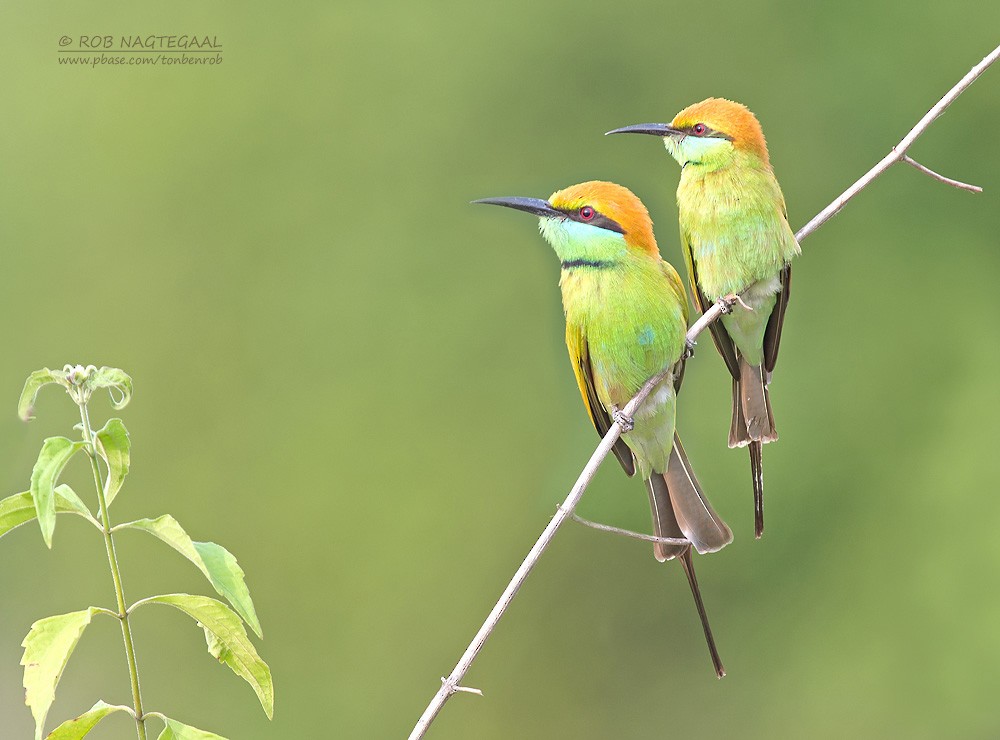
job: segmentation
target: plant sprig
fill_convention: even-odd
[[[221,736],[191,727],[158,712],[144,712],[130,619],[137,608],[151,604],[167,604],[189,615],[204,630],[208,652],[252,686],[268,718],[273,717],[273,685],[270,670],[249,639],[244,623],[260,638],[262,630],[241,569],[233,555],[218,543],[194,541],[170,514],[111,526],[109,507],[122,488],[130,466],[131,439],[121,418],[111,418],[95,433],[90,421],[88,405],[95,391],[108,390],[113,408],[121,411],[131,400],[133,388],[130,376],[118,368],[66,365],[60,372],[44,368],[29,375],[18,403],[19,417],[29,422],[39,390],[48,384],[62,385],[79,409],[81,440],[53,436],[44,441],[31,475],[29,490],[0,500],[0,536],[36,518],[45,544],[51,549],[58,515],[71,512],[89,521],[103,535],[116,596],[116,608],[93,607],[35,621],[23,642],[25,700],[35,720],[35,740],[42,739],[45,724],[61,675],[84,631],[96,615],[116,618],[121,625],[133,695],[133,706],[109,704],[100,699],[90,710],[59,725],[46,736],[49,740],[79,740],[109,715],[123,711],[134,718],[138,740],[146,740],[146,720],[154,716],[165,724],[158,740],[210,740]],[[128,529],[152,534],[192,562],[231,606],[210,597],[180,593],[152,596],[127,606],[113,535]],[[82,450],[90,460],[98,503],[97,515],[69,486],[58,482],[66,466]]]

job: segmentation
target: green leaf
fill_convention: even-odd
[[[124,408],[130,401],[133,391],[132,378],[119,368],[102,367],[91,373],[86,382],[91,390],[107,388],[110,394],[113,407],[117,410]]]
[[[25,702],[30,708],[36,724],[35,739],[40,740],[48,711],[55,697],[55,690],[68,661],[84,630],[98,609],[91,607],[85,610],[41,619],[34,623],[22,644],[25,649],[20,663],[24,668],[23,685],[25,689]]]
[[[249,639],[240,619],[232,610],[220,601],[205,596],[184,594],[172,594],[152,597],[139,601],[131,607],[130,611],[143,604],[166,604],[183,611],[196,620],[212,637],[209,642],[209,651],[238,675],[248,682],[255,691],[268,718],[273,718],[273,685],[270,669],[257,653]]]
[[[56,521],[56,510],[54,492],[55,484],[70,458],[83,446],[84,442],[74,442],[64,437],[53,437],[45,440],[31,475],[30,492],[33,498],[43,537],[47,546],[52,548],[52,539]]]
[[[8,497],[0,501],[0,537],[17,527],[36,518],[36,511],[33,497],[29,491]],[[83,516],[100,529],[101,526],[84,503],[68,485],[62,484],[54,489],[56,513],[73,513]]]
[[[221,736],[186,725],[161,715],[156,715],[162,718],[166,726],[163,731],[159,736],[157,740],[227,740]]]
[[[244,572],[233,555],[226,548],[211,542],[194,542],[171,515],[164,515],[154,519],[143,519],[116,526],[115,530],[126,528],[136,529],[150,533],[169,545],[196,565],[208,579],[217,593],[227,599],[258,637],[262,637],[262,631],[244,577]]]
[[[27,378],[18,403],[18,416],[25,421],[33,420],[33,407],[39,390],[47,384],[56,383],[68,387],[65,374],[44,368],[34,372]]]
[[[79,740],[84,737],[102,720],[110,714],[115,712],[124,711],[131,714],[131,710],[125,706],[108,704],[100,699],[91,709],[76,718],[65,721],[54,730],[46,736],[46,740]]]
[[[111,418],[95,436],[95,446],[97,451],[107,464],[109,472],[105,487],[106,504],[110,505],[121,488],[129,469],[130,455],[130,441],[128,433],[122,420],[117,418]]]

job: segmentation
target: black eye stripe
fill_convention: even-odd
[[[720,138],[732,141],[732,137],[722,132],[718,131],[703,123],[699,122],[685,127],[680,130],[690,135],[702,138]],[[700,133],[695,133],[695,126],[699,125],[704,126],[704,130]]]
[[[625,231],[620,224],[604,215],[595,209],[593,209],[593,216],[589,219],[583,219],[580,214],[580,209],[565,210],[560,209],[568,219],[616,232],[624,235]]]

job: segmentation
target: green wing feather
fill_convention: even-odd
[[[776,299],[776,303],[769,317],[764,336],[764,366],[767,373],[766,382],[770,383],[770,376],[776,364],[785,312],[790,298],[791,268],[790,262],[784,266],[780,273],[781,289]],[[779,205],[781,213],[787,224],[787,210],[783,195],[779,190],[780,201]]]
[[[661,264],[661,269],[682,310],[685,328],[690,320],[690,313],[684,285],[682,280],[677,272],[670,263],[663,260]],[[679,391],[682,383],[686,364],[686,351],[674,365],[674,386],[675,392]]]
[[[690,314],[684,286],[682,279],[672,265],[665,260],[661,260],[660,265],[662,273],[667,279],[670,287],[682,309],[684,320],[686,324],[690,318]]]
[[[725,330],[724,326],[721,321],[715,321],[709,327],[715,344],[720,354],[723,358],[733,378],[738,380],[740,376],[739,365],[735,346]],[[681,236],[682,250],[687,268],[691,287],[692,298],[696,306],[703,315],[713,304],[701,292],[689,237],[682,229]]]
[[[588,343],[579,328],[567,325],[566,342],[580,392],[589,415],[600,437],[604,437],[610,429],[613,421],[598,397],[590,360]],[[620,437],[613,447],[613,451],[628,476],[633,476],[635,472],[635,463],[631,450]]]
[[[787,305],[790,297],[791,265],[787,264],[782,269],[780,274],[781,284],[781,289],[776,299],[775,305],[768,320],[763,340],[764,346],[764,366],[768,376],[768,383],[775,366],[779,348],[782,326]]]

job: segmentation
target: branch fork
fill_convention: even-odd
[[[482,690],[475,688],[458,685],[450,679],[446,677],[441,677],[442,689],[448,693],[449,695],[460,692],[475,694],[480,696],[484,696]]]
[[[978,186],[969,184],[946,177],[926,167],[907,155],[903,153],[901,160],[934,179],[954,187],[977,193],[983,192],[982,188]]]
[[[690,541],[685,538],[677,538],[661,537],[653,535],[649,535],[629,530],[595,522],[581,517],[573,512],[569,512],[570,518],[583,525],[597,530],[619,535],[643,541],[657,544],[680,545],[691,545]]]

